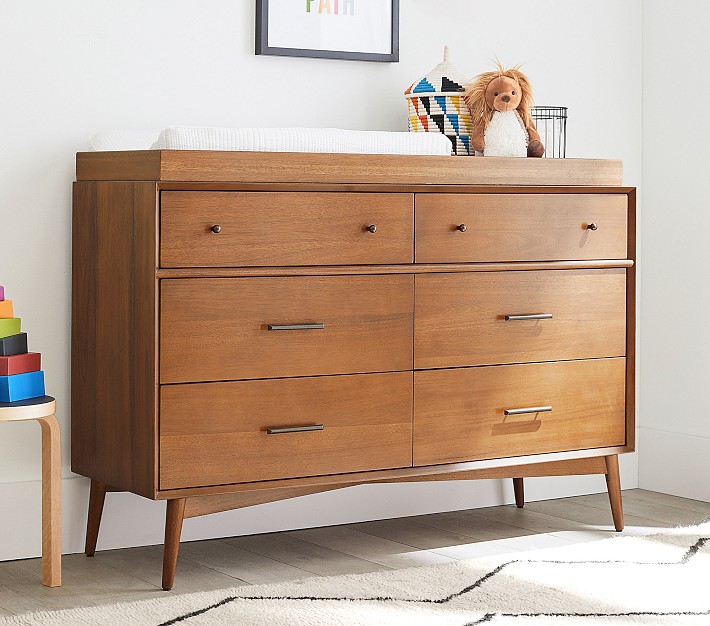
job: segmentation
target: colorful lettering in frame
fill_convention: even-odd
[[[399,0],[257,0],[256,41],[256,54],[326,58],[368,61],[399,62]]]

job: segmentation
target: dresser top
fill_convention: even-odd
[[[79,152],[76,157],[76,175],[78,181],[117,181],[272,183],[414,185],[443,185],[568,186],[617,187],[622,184],[622,162],[617,160],[585,159],[485,158],[427,156],[295,153],[154,150],[109,152]]]

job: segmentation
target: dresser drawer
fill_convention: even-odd
[[[412,372],[167,386],[160,389],[160,487],[165,489],[310,476],[412,466]],[[269,433],[269,429],[317,428],[323,429]]]
[[[562,270],[481,272],[446,274],[424,274],[416,276],[415,321],[415,368],[436,368],[606,357],[625,355],[626,331],[626,271],[622,269],[602,270]],[[528,319],[539,315],[544,319]]]
[[[625,444],[625,358],[415,372],[414,466],[420,465],[499,458],[621,445]],[[523,412],[536,408],[540,411]],[[506,416],[505,410],[514,412]]]
[[[204,279],[171,279],[161,281],[160,348],[160,379],[162,383],[193,382],[407,370],[412,368],[413,275],[382,276],[364,276]]]
[[[416,263],[536,261],[557,260],[624,259],[627,255],[627,197],[623,195],[577,194],[417,194],[416,199]]]
[[[160,255],[161,267],[297,266],[320,265],[412,263],[413,257],[413,194],[346,193],[196,192],[168,192],[161,193],[161,234]],[[367,229],[374,225],[375,233]]]

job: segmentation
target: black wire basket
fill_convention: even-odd
[[[567,107],[534,106],[531,110],[531,114],[541,140],[545,148],[545,157],[552,158],[566,158],[566,143]]]

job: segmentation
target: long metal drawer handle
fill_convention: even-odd
[[[296,426],[292,427],[272,428],[267,428],[267,434],[271,435],[276,434],[282,434],[302,432],[317,431],[324,430],[324,424],[316,424],[314,425]]]
[[[548,313],[543,313],[541,314],[519,315],[505,315],[504,318],[507,321],[532,320],[552,319],[554,314]]]
[[[313,324],[299,324],[277,325],[273,325],[269,324],[267,327],[269,331],[276,331],[299,330],[308,330],[325,329],[325,323],[315,323]]]
[[[551,412],[554,408],[551,406],[541,406],[537,407],[533,407],[513,409],[508,409],[504,410],[504,415],[515,415],[535,413],[546,412]]]

